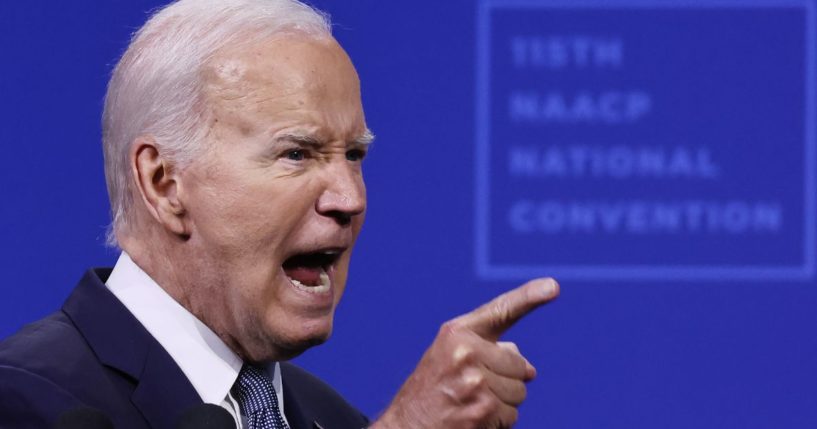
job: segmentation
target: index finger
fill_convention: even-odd
[[[523,317],[540,306],[556,298],[559,294],[559,285],[553,278],[542,278],[532,280],[517,288],[505,293],[467,314],[460,316],[457,320],[459,324],[471,330],[483,338],[494,341],[498,340],[501,335]]]

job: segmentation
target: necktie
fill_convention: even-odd
[[[284,421],[279,407],[276,393],[272,381],[263,370],[249,365],[244,365],[234,386],[233,391],[243,413],[246,417],[250,429],[289,429]]]

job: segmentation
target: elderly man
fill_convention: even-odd
[[[363,222],[367,202],[360,164],[373,137],[365,123],[357,74],[348,56],[332,37],[325,16],[294,0],[181,0],[156,13],[134,38],[111,78],[104,113],[104,146],[107,178],[113,214],[112,239],[124,251],[113,270],[89,270],[59,312],[27,327],[0,345],[0,427],[47,428],[71,410],[91,408],[101,411],[120,428],[173,428],[184,411],[200,403],[217,404],[227,411],[238,428],[362,428],[371,423],[322,382],[285,361],[326,340],[332,331],[333,313],[344,290],[352,248]],[[502,332],[531,310],[556,297],[559,287],[551,280],[537,280],[504,295],[473,312],[447,322],[393,402],[371,428],[460,428],[509,427],[517,419],[516,407],[525,399],[525,384],[536,372],[512,344],[497,342]]]

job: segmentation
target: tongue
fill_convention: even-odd
[[[321,282],[320,276],[322,269],[318,267],[295,266],[297,267],[288,267],[284,268],[286,275],[292,279],[296,280],[307,286],[319,286]]]

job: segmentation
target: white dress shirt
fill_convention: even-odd
[[[234,418],[238,429],[247,427],[246,416],[241,415],[238,403],[230,392],[243,365],[242,359],[230,350],[216,334],[176,301],[149,276],[133,262],[127,253],[122,252],[106,284],[110,290],[168,353],[180,368],[204,402],[219,405],[228,411]],[[280,367],[278,363],[268,365],[267,370],[276,392],[279,407],[283,416],[284,402]]]

